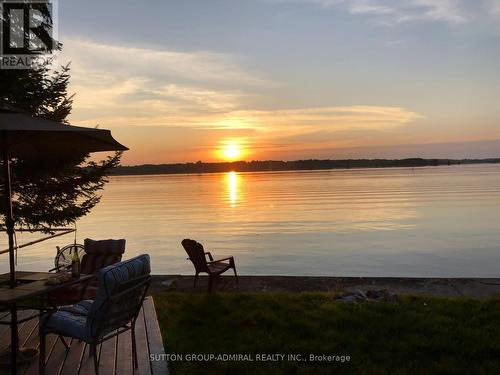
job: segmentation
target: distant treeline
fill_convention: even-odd
[[[120,166],[115,169],[113,174],[118,175],[145,175],[162,174],[215,173],[235,171],[236,172],[275,171],[302,170],[321,170],[334,169],[367,168],[408,167],[418,167],[450,165],[489,163],[500,163],[500,158],[480,159],[463,159],[459,160],[449,159],[435,159],[409,158],[407,159],[359,159],[337,160],[318,160],[314,159],[308,160],[286,161],[252,161],[248,162],[242,161],[233,162],[205,163],[200,161],[193,163],[161,164],[157,165],[148,164],[133,166]]]

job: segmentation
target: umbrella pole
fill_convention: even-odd
[[[12,197],[11,180],[10,159],[8,151],[4,151],[3,156],[4,177],[5,199],[5,210],[6,208],[5,218],[6,230],[8,235],[9,249],[10,277],[10,287],[13,288],[16,286],[14,248],[14,223],[12,207]]]
[[[5,212],[6,230],[8,235],[9,245],[10,277],[10,287],[14,288],[16,285],[14,251],[14,224],[12,206],[11,174],[10,167],[10,159],[8,151],[4,151],[3,155],[5,202],[6,214]],[[11,374],[17,374],[17,362],[18,346],[17,307],[15,303],[10,306],[11,314],[11,321],[10,325],[11,331]]]

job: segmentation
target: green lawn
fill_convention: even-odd
[[[301,353],[303,359],[308,359],[310,354],[349,356],[350,361],[338,362],[283,361],[273,362],[235,362],[211,361],[205,362],[169,361],[172,374],[204,374],[208,373],[251,374],[297,374],[348,373],[379,374],[393,373],[408,374],[422,373],[463,374],[483,373],[488,374],[500,374],[500,300],[481,301],[466,299],[451,299],[418,297],[405,297],[396,302],[366,302],[359,304],[333,302],[331,293],[275,294],[197,294],[162,293],[154,296],[158,316],[167,352],[186,355],[193,353],[231,354],[251,353],[254,361],[258,353]]]

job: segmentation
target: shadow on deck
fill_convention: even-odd
[[[167,363],[163,361],[150,361],[150,354],[160,354],[165,353],[152,297],[146,297],[136,324],[136,336],[139,367],[135,374],[154,375],[163,375],[168,374]],[[71,346],[68,352],[62,343],[55,334],[47,335],[47,358],[46,375],[59,375],[68,374],[75,375],[94,374],[93,362],[89,354],[89,348],[87,344],[75,340],[66,339]],[[102,343],[97,350],[99,358],[99,375],[122,375],[133,374],[131,336],[129,331]],[[20,347],[39,348],[38,325],[38,319],[36,318],[19,325],[19,331]],[[38,374],[38,357],[31,362],[18,367],[18,375]],[[10,343],[10,335],[8,326],[0,326],[0,350],[5,350]],[[35,310],[24,310],[19,312],[19,319],[37,314]],[[0,368],[0,374],[8,374],[10,370],[6,367]]]

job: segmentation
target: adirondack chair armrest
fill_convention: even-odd
[[[208,264],[215,263],[223,261],[228,261],[229,259],[229,263],[232,265],[234,265],[234,258],[233,256],[229,256],[227,257],[218,259],[207,262]]]

